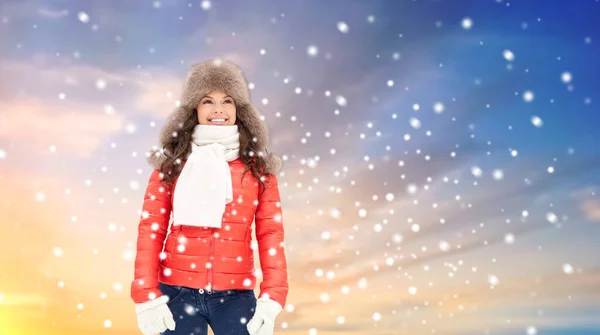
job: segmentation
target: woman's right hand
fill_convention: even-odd
[[[163,295],[156,299],[141,303],[135,305],[137,317],[138,325],[139,328],[144,335],[155,335],[163,332],[168,329],[171,330],[175,330],[175,322],[172,314],[167,304],[169,297],[165,295]]]

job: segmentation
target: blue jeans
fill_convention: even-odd
[[[204,290],[195,289],[181,286],[175,286],[159,283],[159,290],[170,298],[167,304],[172,312],[176,324],[175,331],[167,330],[160,334],[177,335],[207,335],[209,325],[215,335],[249,335],[246,326],[254,314],[257,299],[253,290],[229,290],[219,291],[213,290],[211,294]]]

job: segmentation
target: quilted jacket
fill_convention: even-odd
[[[245,166],[239,158],[228,163],[232,174],[233,201],[227,204],[223,215],[221,228],[172,225],[168,233],[171,216],[173,190],[176,185],[176,179],[172,188],[160,183],[161,172],[155,169],[151,174],[145,193],[138,229],[137,250],[134,268],[134,279],[131,284],[131,297],[135,303],[141,303],[162,295],[158,287],[158,281],[167,284],[209,290],[246,289],[254,289],[256,285],[254,262],[254,251],[251,245],[253,221],[255,224],[258,252],[263,279],[260,285],[259,298],[266,295],[284,307],[288,291],[286,256],[284,252],[284,231],[277,178],[272,174],[265,178],[264,189],[249,170],[241,180]]]

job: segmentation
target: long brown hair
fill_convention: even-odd
[[[168,158],[162,164],[160,169],[163,174],[162,182],[172,187],[175,180],[181,172],[183,167],[182,162],[186,159],[190,152],[191,148],[191,141],[194,128],[198,123],[198,113],[195,108],[189,117],[181,126],[176,136],[172,136],[170,141],[163,147],[164,151]],[[264,181],[268,174],[264,170],[264,159],[260,154],[252,135],[245,124],[237,118],[234,124],[238,125],[240,146],[239,144],[240,158],[246,167],[242,175],[242,179],[249,170],[261,186],[261,194],[264,190]],[[266,150],[262,155],[267,155]]]

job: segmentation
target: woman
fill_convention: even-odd
[[[264,335],[273,334],[275,318],[285,306],[288,290],[282,211],[276,175],[281,168],[281,159],[266,151],[268,136],[266,126],[250,100],[247,81],[238,66],[228,61],[216,59],[194,65],[189,71],[179,107],[169,116],[160,136],[161,150],[151,150],[148,160],[153,168],[146,191],[139,225],[134,276],[131,286],[131,296],[135,304],[139,328],[144,335],[167,334],[207,334],[209,324],[215,335],[238,334]],[[253,220],[255,224],[262,278],[258,300],[254,292],[256,281],[251,237]],[[172,224],[167,234],[172,213]]]

